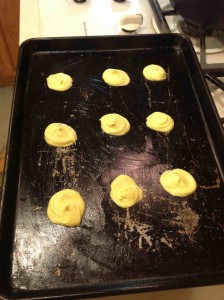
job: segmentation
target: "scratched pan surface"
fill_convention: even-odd
[[[1,294],[7,298],[34,298],[64,296],[72,298],[189,286],[222,283],[224,278],[224,193],[222,176],[223,160],[220,149],[224,146],[223,133],[190,43],[185,37],[178,35],[144,36],[30,40],[21,46],[13,110],[1,215]],[[66,188],[77,189],[86,202],[86,210],[80,227],[68,228],[50,223],[45,212],[49,199],[55,192]],[[143,200],[129,209],[121,209],[112,202],[109,195],[111,181],[117,176],[124,173],[134,178],[144,191]],[[159,182],[161,172],[173,168],[187,169],[196,179],[198,186],[194,194],[184,198],[173,197],[164,191]],[[77,144],[64,149],[48,146],[43,139],[44,130],[51,122],[64,122],[76,130],[78,137]],[[101,131],[99,119],[102,115],[114,112],[121,114],[130,121],[131,131],[123,137],[108,136]],[[168,135],[149,130],[145,124],[146,116],[155,111],[162,111],[172,116],[175,122],[174,130]],[[124,87],[110,87],[102,81],[102,72],[108,68],[120,68],[130,75],[131,83]],[[73,86],[67,92],[56,92],[47,88],[46,77],[58,72],[68,73],[73,79]],[[158,64],[164,67],[167,73],[167,80],[160,82],[149,82],[142,77],[142,69],[149,64]]]

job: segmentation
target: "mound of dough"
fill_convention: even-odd
[[[166,79],[166,73],[164,69],[161,66],[152,64],[147,66],[143,69],[143,74],[146,79],[152,81],[161,81]]]
[[[130,83],[130,79],[128,75],[125,71],[117,69],[112,69],[110,68],[106,70],[103,73],[102,77],[105,82],[109,85],[114,86],[124,86],[129,84]]]
[[[62,73],[51,74],[47,79],[47,84],[50,89],[57,91],[65,91],[69,89],[72,85],[73,81],[71,77],[69,75]]]
[[[115,113],[110,113],[112,114],[107,114],[102,117],[101,116],[100,122],[101,120],[101,127],[104,132],[111,135],[120,136],[125,135],[130,129],[130,124],[128,120],[124,117],[120,115]]]
[[[142,189],[140,188],[132,178],[126,175],[119,175],[111,184],[111,188],[110,195],[112,200],[119,206],[123,208],[128,208],[132,206],[140,200],[142,199],[143,193]]]
[[[164,189],[169,193],[174,196],[185,197],[191,194],[196,190],[197,186],[196,182],[193,176],[188,172],[182,169],[175,169],[171,170],[168,170],[163,173],[160,177],[160,182]]]
[[[156,131],[167,133],[171,131],[174,127],[174,120],[168,115],[164,113],[160,112],[154,112],[147,117],[146,121],[146,125],[150,128]]]
[[[74,129],[71,127],[65,124],[61,123],[52,123],[46,127],[44,134],[45,140],[49,145],[57,147],[66,147],[71,145],[75,143],[77,139],[77,135]]]
[[[54,194],[51,198],[49,202],[47,210],[47,214],[49,219],[52,223],[58,224],[66,226],[76,226],[80,225],[85,209],[85,204],[82,198],[78,192],[74,190],[70,189],[64,189]]]

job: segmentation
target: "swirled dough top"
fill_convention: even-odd
[[[120,115],[115,113],[110,113],[112,114],[107,114],[102,117],[101,116],[100,122],[101,120],[101,127],[104,132],[111,135],[120,136],[125,135],[130,129],[130,124],[128,120],[124,117]]]
[[[146,125],[150,128],[157,131],[167,133],[171,131],[174,127],[174,120],[168,115],[164,113],[160,112],[154,112],[147,117],[146,121]]]
[[[44,134],[45,140],[49,145],[57,147],[66,147],[71,145],[75,143],[77,139],[77,135],[74,129],[71,127],[65,124],[61,123],[52,123],[46,127]]]
[[[114,86],[124,86],[129,84],[130,83],[130,79],[128,75],[125,71],[117,69],[113,69],[109,68],[104,71],[102,77],[105,82],[109,85]]]
[[[143,193],[142,189],[140,188],[132,178],[126,175],[119,175],[111,184],[111,188],[110,195],[112,200],[119,206],[123,208],[128,208],[132,206],[140,200],[142,199]]]
[[[85,209],[85,204],[82,198],[78,192],[74,190],[70,189],[64,189],[54,194],[51,198],[48,205],[47,212],[48,217],[51,222],[57,224],[68,226],[76,226],[80,225]]]
[[[197,185],[195,180],[193,176],[188,172],[182,169],[174,169],[172,170],[168,170],[163,173],[160,177],[160,182],[164,189],[169,193],[174,196],[184,197],[189,195],[193,193],[196,189]]]
[[[69,89],[72,85],[73,81],[71,77],[68,75],[64,73],[55,73],[57,74],[53,74],[49,76],[48,76],[47,80],[47,84],[50,89],[57,91],[65,91]]]
[[[161,66],[152,64],[147,66],[143,69],[143,73],[144,77],[148,80],[155,81],[161,81],[166,79],[166,73],[164,69]]]

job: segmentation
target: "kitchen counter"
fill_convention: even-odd
[[[174,299],[189,300],[223,300],[224,294],[224,285],[220,285],[218,286],[203,287],[197,288],[179,289],[175,290],[158,292],[154,292],[138,294],[126,295],[122,296],[104,297],[98,299],[105,300],[132,300],[136,299],[141,300],[151,300],[149,299],[158,300],[169,300]],[[40,25],[39,2],[38,0],[20,0],[20,44],[24,41],[30,38],[35,38],[40,37],[40,31],[41,33]],[[52,4],[52,9],[54,9],[54,4]]]
[[[20,25],[19,42],[20,44],[24,41],[31,38],[36,38],[40,37],[40,24],[39,5],[39,1],[37,0],[20,0]]]

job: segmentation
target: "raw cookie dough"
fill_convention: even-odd
[[[147,66],[143,69],[143,73],[144,77],[148,80],[155,81],[161,81],[166,79],[166,73],[164,69],[161,66],[152,64]]]
[[[130,124],[128,120],[124,117],[120,115],[115,113],[110,113],[112,114],[107,114],[102,117],[101,116],[100,122],[101,120],[101,127],[104,132],[111,135],[120,136],[125,135],[130,129]]]
[[[160,182],[164,189],[169,193],[174,196],[184,197],[189,195],[193,193],[196,189],[197,185],[195,180],[193,176],[188,172],[182,169],[178,169],[169,170],[165,171],[160,177]]]
[[[45,140],[49,145],[57,147],[66,147],[71,145],[75,143],[77,139],[77,135],[74,129],[71,127],[65,124],[61,123],[52,123],[46,127],[44,134]]]
[[[132,206],[140,200],[142,199],[143,193],[142,189],[140,188],[132,178],[126,175],[119,175],[111,184],[111,188],[110,195],[113,201],[119,206],[123,208],[128,208]]]
[[[66,226],[76,226],[80,225],[85,209],[85,204],[82,198],[78,192],[74,190],[70,189],[64,189],[54,194],[51,198],[49,202],[47,210],[47,214],[49,219],[52,223],[58,224]]]
[[[69,89],[72,85],[73,81],[71,77],[69,75],[62,73],[51,74],[47,79],[47,84],[50,89],[57,91],[65,91]]]
[[[109,85],[114,86],[124,86],[129,84],[130,83],[130,79],[128,75],[125,71],[117,69],[112,69],[110,68],[106,70],[103,73],[102,77],[105,82]]]
[[[146,125],[150,128],[157,131],[167,133],[171,131],[174,127],[174,120],[168,115],[164,113],[160,112],[154,112],[147,117],[146,121]]]

